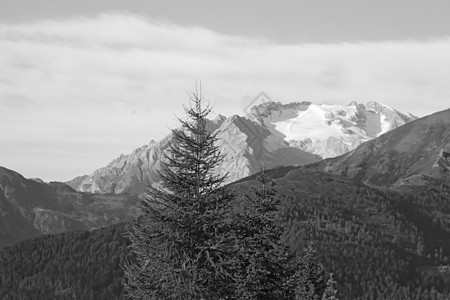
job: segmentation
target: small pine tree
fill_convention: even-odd
[[[338,290],[337,292],[336,287],[337,282],[335,281],[333,277],[333,273],[330,273],[330,278],[328,279],[326,287],[322,297],[322,300],[339,300],[337,297]]]
[[[296,300],[321,300],[326,287],[325,276],[325,268],[318,260],[317,255],[317,251],[311,243],[305,248],[303,255],[299,256],[297,262],[297,269],[294,275],[290,279],[289,284],[294,290]]]
[[[172,130],[173,140],[169,147],[170,151],[165,156],[160,173],[162,185],[160,189],[149,187],[146,198],[139,199],[138,203],[143,215],[132,223],[128,235],[131,241],[131,247],[136,256],[136,263],[125,266],[124,286],[127,294],[131,299],[178,299],[182,300],[219,299],[230,293],[229,287],[232,281],[230,270],[234,264],[233,253],[233,239],[230,233],[230,222],[225,220],[229,214],[230,202],[235,196],[222,186],[226,175],[214,175],[214,170],[224,158],[217,145],[217,133],[209,133],[206,127],[206,117],[212,112],[208,104],[204,109],[201,93],[196,92],[191,95],[190,106],[184,108],[189,119],[181,121],[181,129]]]
[[[233,275],[236,287],[236,299],[260,300],[269,299],[285,299],[285,282],[287,275],[286,268],[288,264],[288,248],[284,244],[282,240],[284,229],[280,224],[278,217],[280,202],[274,182],[263,169],[257,178],[261,186],[256,188],[251,188],[250,192],[244,194],[244,209],[234,217],[233,229],[236,233],[237,259]]]

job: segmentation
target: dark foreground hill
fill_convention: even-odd
[[[270,174],[276,178],[282,200],[283,221],[287,228],[285,239],[290,246],[292,253],[301,251],[306,241],[313,241],[320,254],[320,259],[328,271],[333,273],[338,283],[339,299],[450,299],[450,187],[442,184],[439,189],[423,187],[413,192],[372,188],[344,177],[291,167],[271,170]],[[119,283],[123,273],[118,265],[131,258],[127,248],[127,241],[121,236],[125,226],[121,225],[90,232],[73,232],[26,241],[0,250],[0,299],[123,299],[122,290]],[[233,185],[236,190],[242,191],[257,183],[249,178]]]

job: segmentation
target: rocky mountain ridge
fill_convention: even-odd
[[[382,104],[370,102],[365,105],[353,102],[346,106],[315,105],[310,102],[297,102],[286,104],[275,102],[266,102],[251,108],[250,112],[244,117],[236,115],[227,118],[220,115],[215,119],[208,122],[208,127],[211,132],[218,130],[221,152],[226,154],[224,161],[216,171],[220,173],[228,172],[227,184],[260,171],[260,167],[292,166],[309,164],[327,157],[340,155],[353,149],[362,143],[413,120],[414,116],[403,114]],[[119,156],[105,167],[95,171],[90,175],[80,176],[66,183],[78,191],[94,193],[125,193],[136,195],[143,193],[149,184],[154,185],[158,183],[158,171],[162,152],[166,150],[172,140],[171,134],[157,142],[153,140],[148,144],[135,149],[131,154]]]
[[[221,174],[228,172],[227,184],[259,171],[263,165],[269,168],[279,165],[299,165],[320,160],[318,156],[290,146],[280,137],[271,135],[270,131],[246,118],[235,115],[228,118],[220,116],[209,125],[211,131],[220,130],[218,136],[221,152],[226,154],[224,161],[216,171]],[[109,163],[106,167],[96,170],[91,175],[78,177],[66,184],[81,192],[100,193],[126,193],[134,195],[138,195],[145,192],[145,187],[150,184],[156,185],[159,180],[158,170],[161,164],[162,154],[169,146],[173,136],[170,134],[158,142],[152,141],[148,144],[138,148],[128,155],[123,154]]]

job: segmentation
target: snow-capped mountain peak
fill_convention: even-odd
[[[297,102],[284,105],[278,102],[264,103],[251,109],[251,117],[262,123],[274,134],[283,135],[285,139],[290,145],[325,158],[338,156],[355,148],[362,143],[379,136],[417,118],[413,116],[401,113],[394,109],[374,101],[368,102],[364,105],[353,101],[348,106],[338,105],[314,104],[310,102]]]

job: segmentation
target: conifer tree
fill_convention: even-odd
[[[191,94],[190,105],[185,107],[187,120],[180,120],[181,128],[172,131],[173,139],[169,147],[169,152],[165,153],[160,174],[162,183],[160,188],[149,187],[146,197],[138,200],[143,215],[132,223],[128,234],[132,244],[132,249],[136,256],[136,263],[125,266],[124,288],[131,299],[178,299],[182,300],[219,299],[231,294],[231,267],[236,263],[232,255],[234,242],[230,229],[230,222],[226,220],[229,214],[230,202],[235,196],[222,186],[227,174],[215,175],[213,171],[225,157],[220,153],[217,143],[217,133],[207,132],[206,119],[212,108],[202,99],[201,90]]]
[[[285,299],[287,295],[285,288],[285,282],[288,277],[288,249],[282,240],[284,229],[281,225],[278,215],[280,201],[274,182],[268,175],[264,169],[257,178],[261,186],[252,188],[245,196],[244,200],[245,208],[234,217],[233,228],[236,232],[237,246],[237,262],[234,271],[236,299],[260,300],[269,299]]]
[[[297,263],[297,269],[293,276],[290,279],[290,286],[294,288],[295,296],[296,300],[321,300],[326,287],[325,276],[325,268],[318,260],[317,255],[317,251],[310,242],[304,250],[302,255],[298,256]]]

